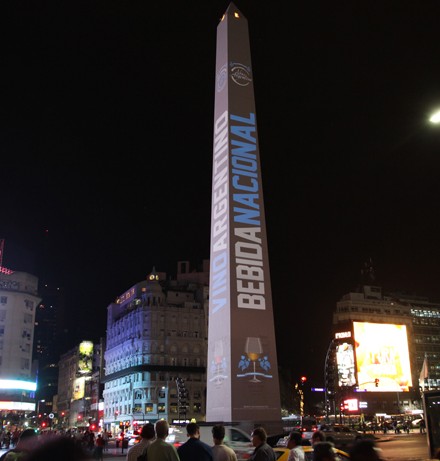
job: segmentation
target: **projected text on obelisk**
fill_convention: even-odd
[[[212,208],[211,223],[210,294],[208,349],[208,360],[207,421],[280,421],[280,405],[274,325],[260,163],[247,21],[236,7],[231,3],[217,29],[216,79],[213,157]]]

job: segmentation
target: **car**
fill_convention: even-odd
[[[275,447],[274,449],[277,461],[287,461],[288,459],[290,450],[285,447]],[[335,457],[336,461],[347,461],[350,459],[348,453],[337,448],[334,448],[336,455]],[[313,461],[313,446],[303,446],[305,457],[305,461]]]
[[[318,426],[318,429],[324,433],[326,437],[326,441],[333,443],[337,448],[344,448],[349,447],[354,444],[358,440],[364,438],[364,434],[346,425],[340,424],[322,424]]]
[[[422,420],[422,418],[417,418],[419,419],[413,419],[415,420],[411,421],[411,427],[414,428],[418,428],[420,427],[420,423]]]
[[[181,426],[177,426],[171,425],[169,428],[169,434],[166,439],[166,442],[171,444],[173,445],[177,448],[188,440],[188,437],[185,428]]]
[[[126,435],[125,433],[125,438],[128,442],[128,446],[132,446],[140,442],[141,438],[139,434],[139,431],[135,430],[136,431],[127,431]]]
[[[234,425],[225,424],[225,433],[224,444],[230,447],[236,454],[238,461],[248,460],[254,451],[254,449],[250,435],[244,429]],[[200,431],[200,440],[201,440],[211,446],[213,445],[212,431],[213,425],[209,423],[199,423]]]

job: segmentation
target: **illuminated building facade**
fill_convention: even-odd
[[[370,411],[378,412],[382,411],[390,414],[410,412],[421,408],[419,379],[425,355],[429,365],[428,378],[424,384],[427,389],[440,389],[440,304],[431,302],[427,298],[399,293],[382,294],[382,287],[365,285],[359,291],[346,294],[337,304],[333,317],[334,330],[337,336],[350,332],[352,339],[339,336],[335,341],[335,352],[345,343],[354,344],[354,355],[356,359],[357,385],[359,389],[365,391],[362,397]],[[368,351],[363,351],[359,344],[368,344]],[[393,387],[392,378],[396,378],[398,385]]]
[[[162,418],[170,422],[202,419],[205,415],[207,319],[208,293],[208,262],[205,260],[202,272],[189,271],[189,262],[179,262],[177,280],[167,280],[166,274],[152,271],[145,280],[134,285],[108,306],[104,386],[104,423],[107,430],[118,433],[121,427],[133,429],[144,422],[154,422]],[[185,391],[185,401],[178,396],[181,390]]]
[[[25,272],[0,271],[0,410],[35,411],[36,376],[32,357],[33,346],[35,315],[37,307],[41,300],[38,294],[38,279],[34,276]]]

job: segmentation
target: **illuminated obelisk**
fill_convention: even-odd
[[[235,5],[231,2],[217,29],[215,101],[210,270],[210,292],[207,375],[207,401],[206,420],[227,422],[250,421],[261,423],[281,420],[278,372],[267,242],[262,185],[248,28],[247,21]]]

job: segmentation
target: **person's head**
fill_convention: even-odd
[[[154,438],[155,436],[155,429],[153,424],[152,423],[148,423],[144,425],[141,430],[140,435],[143,439],[145,439],[149,440]]]
[[[64,435],[59,435],[61,436],[47,437],[45,441],[35,449],[30,451],[29,455],[26,459],[26,461],[57,461],[61,459],[64,461],[88,461],[91,459],[90,454],[83,446],[81,441]]]
[[[266,442],[267,438],[267,434],[264,428],[262,427],[256,427],[252,432],[251,436],[252,438],[252,443],[254,447],[257,447]]]
[[[21,449],[27,449],[31,450],[32,449],[36,446],[38,439],[38,437],[36,433],[33,429],[25,429],[20,435],[17,443],[17,447]]]
[[[198,425],[196,423],[192,422],[188,424],[187,423],[186,429],[188,437],[194,437],[198,438],[200,435],[200,429]]]
[[[314,432],[313,433],[311,437],[311,444],[313,445],[316,443],[320,442],[324,442],[326,439],[325,433],[323,431],[319,430],[318,430]]]
[[[287,447],[290,449],[294,448],[294,447],[302,445],[302,436],[300,432],[296,431],[292,431],[289,436],[288,440],[287,441]]]
[[[156,436],[160,439],[164,439],[168,436],[169,432],[169,426],[167,421],[165,420],[160,420],[158,421],[157,421],[155,426]]]
[[[381,461],[380,452],[376,447],[374,441],[370,439],[361,439],[354,444],[349,451],[350,460],[355,461]]]
[[[333,461],[336,459],[335,452],[333,449],[333,444],[329,442],[318,442],[314,444],[313,453],[313,461]]]
[[[225,427],[222,425],[214,425],[212,429],[212,434],[214,442],[217,445],[222,443],[225,436]]]

